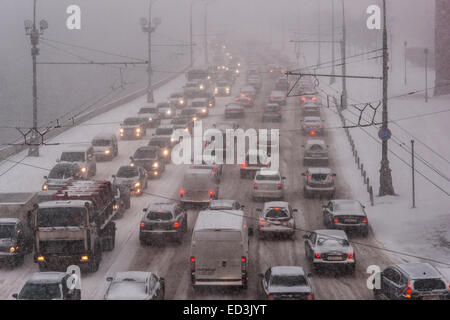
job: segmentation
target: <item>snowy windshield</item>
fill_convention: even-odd
[[[337,202],[339,203],[335,203],[335,210],[340,211],[360,211],[361,209],[361,205],[357,202]]]
[[[146,114],[157,113],[157,109],[155,108],[141,108],[138,113],[139,114]]]
[[[61,155],[60,161],[71,162],[84,162],[85,160],[85,153],[83,152],[63,152]]]
[[[134,155],[134,158],[139,159],[154,159],[157,157],[157,153],[155,150],[139,149],[141,150],[137,150]]]
[[[51,179],[67,179],[73,177],[73,171],[71,167],[67,166],[55,166],[50,172],[48,176]]]
[[[103,147],[110,146],[111,144],[111,140],[103,139],[97,139],[92,142],[93,147],[94,146]]]
[[[317,245],[322,246],[349,246],[349,244],[347,240],[346,239],[332,238],[323,237],[319,237],[317,241]]]
[[[39,208],[37,215],[37,227],[77,227],[86,225],[87,221],[86,210],[85,208],[69,207],[62,207],[57,208]]]
[[[292,287],[299,286],[306,286],[307,282],[304,276],[298,275],[275,275],[271,277],[270,285],[275,286]]]
[[[127,118],[129,119],[125,119],[123,123],[125,124],[123,125],[138,125],[142,123],[142,120],[139,118]]]
[[[62,297],[61,289],[58,283],[48,283],[50,284],[42,283],[26,283],[19,295],[19,299],[32,300],[44,300],[61,299]]]

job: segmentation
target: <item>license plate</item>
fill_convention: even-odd
[[[199,270],[199,274],[202,275],[211,275],[215,273],[215,269],[202,269],[204,270]]]
[[[354,224],[358,222],[357,221],[356,219],[345,219],[345,222],[350,224]]]
[[[329,256],[328,255],[327,260],[335,261],[339,261],[343,259],[342,258],[341,256]]]

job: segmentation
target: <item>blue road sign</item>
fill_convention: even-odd
[[[381,128],[378,133],[379,138],[383,141],[389,140],[391,138],[392,134],[391,130],[388,128]]]

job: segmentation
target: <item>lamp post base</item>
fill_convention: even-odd
[[[389,167],[389,163],[386,159],[386,161],[382,161],[381,165],[380,174],[380,183],[379,196],[394,195],[396,195],[395,194],[392,181],[391,169]]]

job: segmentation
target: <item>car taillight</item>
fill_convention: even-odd
[[[183,196],[185,192],[184,189],[180,189],[180,196]]]
[[[412,289],[411,288],[411,282],[409,282],[408,285],[408,287],[405,292],[404,296],[407,298],[411,298]]]
[[[212,196],[214,195],[214,190],[209,190],[209,195]]]
[[[305,97],[301,97],[300,101],[301,100],[302,101],[306,101],[306,98]]]
[[[243,168],[244,168],[248,165],[246,163],[242,163],[241,166]]]
[[[312,97],[311,99],[312,101],[316,101],[318,99],[316,97]]]
[[[317,133],[313,130],[311,130],[310,133],[311,136],[315,135]]]
[[[314,300],[314,297],[312,293],[311,292],[308,296],[307,300]]]
[[[273,295],[271,294],[268,295],[268,300],[273,300]]]
[[[179,222],[174,222],[174,227],[175,229],[179,228],[180,224]]]
[[[247,265],[246,262],[246,258],[247,257],[243,256],[241,258],[241,270],[243,273],[246,272]]]
[[[260,220],[260,226],[264,226],[264,220]]]
[[[339,221],[339,219],[334,219],[334,221],[333,219],[334,223],[338,223]]]
[[[235,101],[238,102],[240,100],[237,98],[235,98]]]
[[[349,253],[348,256],[349,259],[353,259],[354,257],[354,253]]]
[[[278,189],[281,190],[282,188],[282,184],[278,184]]]
[[[196,267],[195,262],[195,257],[191,256],[190,259],[191,275],[191,280],[192,284],[195,284],[195,271]]]
[[[258,189],[258,184],[255,183],[254,185],[254,189]]]
[[[315,253],[315,258],[319,258],[318,259],[321,257],[320,253]]]
[[[140,227],[143,228],[145,227],[145,223],[143,222],[141,222]]]
[[[368,221],[367,219],[364,219],[360,222],[365,223],[369,222]]]
[[[279,115],[281,112],[280,110],[277,111]]]

